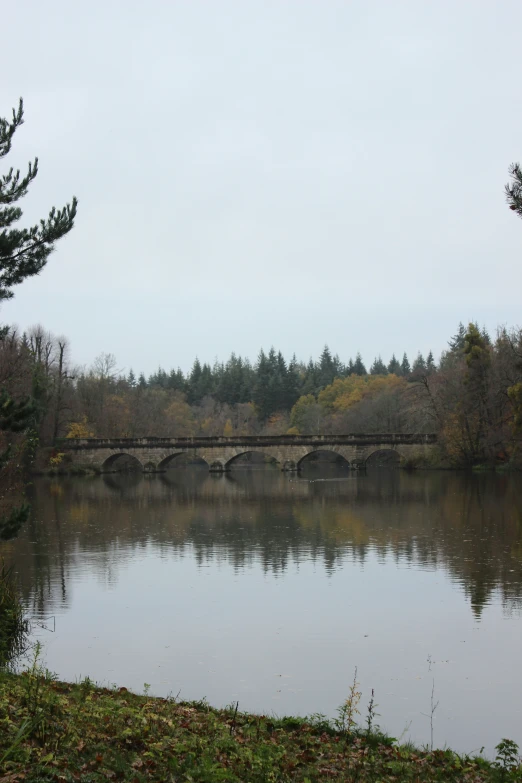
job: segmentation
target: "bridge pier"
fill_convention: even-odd
[[[229,472],[230,468],[225,464],[218,461],[215,461],[209,464],[209,472],[217,474]]]

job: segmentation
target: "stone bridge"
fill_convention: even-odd
[[[342,458],[353,468],[363,468],[368,458],[377,452],[392,451],[397,453],[401,463],[427,458],[436,446],[437,436],[433,434],[359,434],[336,436],[310,436],[300,435],[169,438],[150,437],[127,439],[62,439],[57,444],[57,450],[64,453],[65,464],[79,468],[93,469],[102,472],[113,472],[119,470],[118,461],[122,464],[121,457],[133,458],[135,467],[147,472],[162,472],[181,455],[195,459],[199,458],[207,463],[211,472],[223,472],[229,470],[235,459],[249,453],[262,454],[267,460],[277,462],[281,470],[288,471],[299,470],[304,460],[319,452],[331,452]]]

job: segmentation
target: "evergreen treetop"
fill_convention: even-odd
[[[19,284],[28,277],[36,275],[42,270],[57,241],[72,229],[77,210],[77,200],[74,196],[72,201],[61,209],[52,208],[47,219],[43,219],[33,227],[20,229],[11,227],[22,217],[22,210],[15,204],[27,194],[30,185],[38,173],[38,158],[28,165],[26,176],[21,176],[20,171],[12,168],[0,178],[0,301],[9,299],[13,296],[12,287]],[[18,110],[13,109],[12,121],[0,117],[0,158],[3,158],[10,152],[15,131],[24,123],[23,101],[20,99]]]
[[[366,368],[364,364],[360,353],[358,351],[355,361],[353,365],[353,374],[360,375],[366,375],[367,373]]]
[[[409,361],[406,352],[405,354],[404,352],[403,357],[401,364],[401,374],[404,378],[405,377],[409,376],[411,372],[411,369]]]
[[[400,362],[396,359],[395,354],[393,354],[387,368],[389,374],[394,374],[398,376],[401,375],[401,367]]]

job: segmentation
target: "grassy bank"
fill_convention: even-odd
[[[214,710],[205,703],[180,703],[173,699],[162,699],[136,695],[123,688],[112,690],[96,687],[89,680],[76,684],[60,683],[36,664],[28,671],[20,675],[0,674],[0,780],[4,783],[39,783],[45,781],[126,781],[133,783],[145,781],[251,781],[259,783],[293,781],[313,783],[320,781],[522,781],[522,768],[516,764],[509,745],[493,764],[481,758],[462,757],[450,751],[421,752],[410,747],[401,747],[374,730],[366,734],[343,730],[321,719],[276,718],[240,713],[235,706],[225,710]],[[348,726],[346,710],[340,722]]]

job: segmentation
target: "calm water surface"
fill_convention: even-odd
[[[430,699],[433,682],[439,706],[435,718],[435,743],[466,751],[491,748],[504,736],[522,743],[522,492],[521,477],[475,476],[436,472],[414,474],[383,470],[357,475],[325,468],[311,468],[297,479],[270,469],[239,469],[223,477],[195,468],[177,468],[162,476],[122,475],[75,479],[36,479],[32,488],[33,517],[17,540],[4,546],[5,556],[18,573],[36,636],[44,643],[46,664],[66,680],[83,676],[140,690],[149,682],[152,693],[190,699],[205,697],[216,706],[239,700],[240,709],[280,714],[333,714],[346,695],[356,666],[365,704],[374,687],[382,726],[394,735],[428,743]]]

